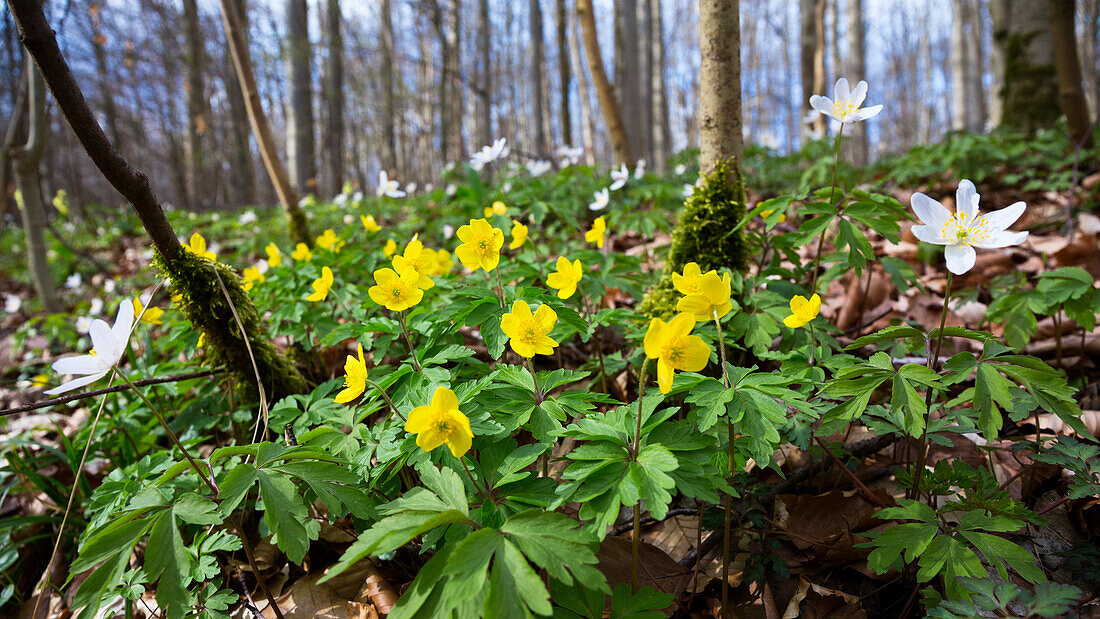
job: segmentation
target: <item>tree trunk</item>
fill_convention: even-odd
[[[663,18],[660,0],[646,0],[649,4],[652,17],[652,39],[649,51],[652,68],[650,90],[653,94],[653,105],[651,118],[652,136],[652,152],[656,169],[662,173],[666,168],[671,151],[671,134],[668,99],[665,80],[665,51]]]
[[[329,171],[328,175],[328,196],[334,196],[340,193],[345,179],[344,171],[345,130],[343,56],[343,41],[341,33],[342,14],[339,0],[328,0],[327,11],[328,28],[326,33],[329,38],[329,90],[326,94],[329,104],[327,142]]]
[[[867,74],[866,67],[865,32],[863,17],[863,0],[847,0],[849,49],[846,73],[853,84],[865,79]],[[851,124],[851,137],[845,142],[849,145],[849,154],[853,163],[859,166],[867,165],[869,146],[865,123],[860,122]]]
[[[229,109],[231,141],[230,169],[231,189],[230,193],[233,203],[239,205],[254,204],[257,198],[249,137],[249,119],[244,96],[235,74],[229,40],[227,35],[225,51],[225,68],[224,79]],[[247,31],[247,11],[244,0],[229,0],[236,3],[236,8],[241,19],[241,31]]]
[[[110,81],[112,75],[108,67],[106,46],[107,39],[102,30],[102,14],[103,6],[98,3],[94,3],[89,6],[88,11],[92,28],[92,45],[98,79],[98,86],[102,100],[104,116],[108,131],[117,144],[122,145],[122,137],[118,123],[118,114],[114,99],[114,89]]]
[[[968,73],[969,78],[966,87],[972,108],[970,131],[976,133],[984,132],[987,115],[987,110],[985,104],[983,78],[984,73],[983,32],[981,16],[981,0],[966,0],[965,11],[970,34],[967,38],[968,51],[967,55],[973,64]]]
[[[1053,126],[1061,113],[1054,63],[1054,46],[1050,28],[1051,18],[1049,1],[1035,0],[991,0],[990,10],[994,25],[995,85],[1000,87],[995,93],[999,104],[994,110],[1000,115],[993,117],[994,124],[1032,133],[1039,129]]]
[[[581,144],[584,150],[584,158],[586,165],[591,166],[595,164],[595,148],[594,137],[596,132],[595,121],[591,108],[589,82],[581,59],[583,54],[577,32],[577,23],[574,27],[569,29],[568,36],[571,49],[570,59],[572,64],[573,73],[577,76],[577,88],[580,113],[581,135]],[[573,146],[574,142],[566,142],[568,146]]]
[[[542,13],[540,0],[529,0],[529,20],[531,43],[531,53],[533,57],[530,64],[530,86],[533,100],[534,118],[534,136],[533,147],[534,155],[539,158],[544,157],[549,150],[547,146],[547,134],[545,130],[547,123],[547,111],[543,104],[545,89],[544,79],[545,71],[545,57]]]
[[[381,24],[380,29],[380,40],[382,56],[382,76],[383,94],[385,115],[382,123],[384,144],[382,164],[389,173],[401,175],[404,170],[398,171],[397,138],[396,134],[397,114],[395,101],[396,95],[394,82],[395,74],[395,43],[391,0],[381,0],[380,9]]]
[[[809,104],[809,97],[814,94],[827,95],[824,91],[824,43],[823,39],[824,29],[823,15],[824,11],[824,0],[800,0],[800,23],[801,27],[800,48],[800,58],[802,93],[802,130],[803,142],[812,135],[824,136],[826,127],[824,117],[813,111]],[[813,120],[807,122],[807,115]]]
[[[47,126],[46,117],[45,84],[31,57],[28,53],[24,70],[28,87],[27,103],[29,107],[27,140],[25,144],[12,153],[16,183],[20,196],[16,201],[20,209],[27,248],[28,265],[33,285],[45,311],[49,313],[59,313],[62,309],[49,267],[43,233],[46,226],[45,205],[40,189],[39,169],[44,153]]]
[[[310,49],[307,0],[287,0],[286,7],[287,33],[287,61],[290,90],[290,102],[287,126],[290,181],[300,193],[312,193],[317,191],[314,142],[314,126],[311,84],[311,53]]]
[[[590,0],[576,0],[576,9],[581,28],[585,51],[597,96],[607,127],[611,143],[618,163],[631,163],[635,161],[631,146],[613,90],[605,72],[599,46],[594,14]]]
[[[568,145],[572,144],[572,119],[570,107],[571,62],[568,39],[568,29],[569,13],[566,0],[556,0],[556,41],[557,45],[560,92],[561,133],[562,137],[561,144]]]
[[[1082,144],[1090,135],[1091,124],[1087,102],[1083,86],[1080,63],[1078,59],[1075,31],[1075,13],[1074,0],[1051,0],[1051,25],[1052,29],[1054,62],[1057,74],[1059,97],[1062,109],[1066,116],[1070,139],[1073,144]]]
[[[642,84],[643,78],[638,38],[640,32],[637,11],[637,0],[614,0],[615,12],[614,44],[615,48],[614,66],[615,70],[614,81],[616,99],[619,103],[624,126],[631,148],[632,155],[637,159],[645,152]],[[633,160],[625,163],[634,164]],[[587,47],[587,36],[585,42]]]
[[[183,10],[185,42],[186,49],[185,60],[187,71],[186,89],[187,93],[186,102],[188,121],[186,149],[186,178],[194,208],[199,209],[205,208],[209,203],[207,188],[212,186],[207,176],[203,148],[203,137],[207,128],[206,103],[203,80],[203,43],[196,0],[183,0]]]
[[[221,0],[223,23],[232,54],[240,87],[244,94],[249,120],[267,171],[286,214],[290,235],[293,240],[312,246],[313,238],[309,231],[305,216],[298,205],[298,196],[278,155],[276,144],[262,106],[252,67],[249,49],[234,0]]]
[[[703,175],[710,175],[718,163],[733,158],[735,167],[740,168],[743,148],[743,133],[741,109],[741,70],[739,2],[727,0],[700,0],[700,47],[702,58],[701,68],[700,131],[700,170]]]
[[[491,46],[493,42],[492,26],[488,0],[479,0],[478,17],[478,47],[481,79],[477,98],[478,142],[484,145],[492,144],[494,140],[491,107],[493,82],[492,78],[491,53]]]

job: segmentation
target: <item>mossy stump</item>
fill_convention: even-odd
[[[233,269],[224,264],[209,261],[185,250],[178,258],[169,264],[158,254],[154,258],[154,263],[159,272],[170,280],[171,293],[179,295],[177,303],[191,323],[204,333],[208,362],[213,365],[224,364],[242,385],[252,385],[251,391],[254,395],[257,372],[270,402],[289,395],[308,393],[310,386],[295,366],[275,349],[263,328],[255,306],[241,286],[241,279]],[[240,329],[214,270],[220,277],[248,337],[248,347],[242,338]]]
[[[683,270],[684,265],[695,261],[704,272],[712,269],[727,268],[737,271],[743,270],[747,263],[746,246],[742,232],[734,229],[745,215],[745,194],[743,180],[739,169],[732,158],[717,163],[713,172],[703,177],[702,182],[685,201],[680,220],[673,232],[669,251],[660,280],[648,291],[638,309],[646,316],[667,319],[676,313],[676,305],[680,296],[673,286],[672,274]]]

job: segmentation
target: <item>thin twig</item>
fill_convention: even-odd
[[[100,389],[79,393],[66,395],[21,406],[15,408],[0,410],[0,416],[7,416],[39,409],[106,394],[113,393],[129,389],[128,385],[120,384]],[[141,379],[133,382],[137,386],[142,386],[160,384],[213,376],[223,373],[224,369],[214,369],[212,370],[202,370],[178,375]]]
[[[852,480],[857,487],[866,495],[868,499],[879,507],[884,508],[889,507],[880,498],[873,494],[861,480],[846,466],[839,459],[828,447],[821,438],[815,436],[814,439],[836,465],[840,467]]]

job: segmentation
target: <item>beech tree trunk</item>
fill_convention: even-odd
[[[288,108],[287,133],[290,180],[300,193],[314,193],[317,187],[314,141],[314,125],[311,84],[311,59],[309,35],[307,0],[287,0],[286,7],[287,41],[287,62],[290,91],[290,104]]]
[[[581,59],[583,54],[577,32],[577,23],[569,30],[568,35],[571,49],[570,59],[572,64],[573,73],[577,76],[577,88],[580,113],[581,135],[581,144],[584,149],[584,160],[587,165],[591,166],[595,164],[595,148],[594,137],[596,132],[595,121],[590,102],[590,88],[588,79]],[[574,142],[566,142],[567,145],[573,146]]]
[[[663,19],[660,0],[645,0],[648,4],[651,17],[650,31],[649,62],[651,67],[649,91],[652,95],[652,107],[650,115],[651,149],[654,165],[657,170],[662,172],[666,169],[671,147],[671,133],[668,100],[665,81],[665,51]]]
[[[739,0],[700,0],[701,95],[700,102],[700,170],[705,176],[714,171],[717,164],[733,158],[733,164],[740,170],[743,147],[740,34]]]
[[[213,185],[206,176],[206,170],[203,141],[207,126],[206,103],[203,80],[203,43],[196,0],[183,0],[184,33],[186,45],[185,61],[187,72],[186,104],[188,121],[186,146],[185,150],[187,159],[186,176],[194,207],[199,210],[209,205],[208,189]]]
[[[631,163],[635,161],[632,148],[614,92],[605,72],[599,46],[594,14],[593,14],[591,0],[576,0],[576,9],[581,28],[585,51],[600,107],[603,114],[617,163]]]
[[[813,111],[809,104],[809,97],[814,94],[827,95],[832,94],[824,92],[824,0],[800,0],[800,23],[801,27],[800,46],[800,59],[802,94],[802,117],[801,121],[803,141],[814,135],[821,136],[825,134],[826,125],[824,117]],[[806,118],[813,118],[808,123]]]
[[[1089,136],[1091,122],[1083,84],[1080,62],[1078,57],[1075,30],[1075,13],[1074,0],[1051,0],[1051,25],[1052,29],[1054,62],[1057,74],[1059,98],[1062,109],[1066,116],[1070,139],[1073,144],[1082,144]]]
[[[230,198],[236,205],[253,204],[257,200],[252,157],[249,139],[249,124],[247,106],[233,67],[232,52],[228,35],[226,39],[224,80],[229,108],[231,141],[230,167]],[[247,8],[244,0],[229,0],[234,3],[241,20],[241,32],[247,32]]]
[[[1054,45],[1050,27],[1051,21],[1051,5],[1049,1],[1037,0],[990,0],[990,12],[993,20],[995,105],[992,118],[995,125],[1006,126],[1030,133],[1053,125],[1061,113],[1054,62]]]
[[[561,144],[568,145],[572,144],[572,118],[570,106],[571,62],[568,39],[568,31],[569,13],[566,0],[556,0],[556,36],[560,89],[559,94],[560,98],[561,132],[562,137]]]
[[[847,67],[845,72],[853,85],[866,78],[867,73],[866,68],[865,33],[863,17],[863,0],[847,0],[849,45]],[[853,163],[860,166],[867,165],[869,147],[866,129],[866,123],[852,123],[849,139],[845,141],[849,146],[849,154]]]
[[[642,83],[644,78],[639,45],[639,39],[642,32],[639,25],[637,0],[614,0],[615,12],[614,44],[615,48],[614,63],[614,93],[620,106],[622,119],[633,157],[642,157],[645,151]],[[633,165],[634,160],[626,162]]]
[[[345,132],[343,52],[343,39],[341,34],[342,16],[339,0],[328,0],[327,9],[327,27],[329,62],[328,90],[325,94],[328,100],[328,115],[326,147],[328,151],[328,196],[335,196],[341,192],[345,178],[344,153],[345,149]]]
[[[481,77],[479,91],[477,97],[478,141],[484,145],[491,144],[494,140],[492,125],[492,113],[491,108],[493,81],[492,79],[491,54],[492,34],[491,19],[488,0],[479,0],[478,25],[478,46]]]
[[[383,93],[385,117],[382,124],[384,144],[382,160],[382,164],[388,172],[400,175],[405,171],[398,169],[398,151],[396,131],[397,115],[395,100],[395,43],[391,0],[381,0],[380,9],[381,24],[380,31],[380,40],[382,55],[382,73]]]
[[[547,111],[544,105],[544,98],[546,89],[544,80],[545,70],[545,58],[542,13],[540,0],[529,0],[529,20],[531,43],[531,52],[533,56],[530,60],[530,86],[533,100],[534,120],[534,131],[533,150],[535,155],[540,158],[548,153],[546,128],[547,122]]]

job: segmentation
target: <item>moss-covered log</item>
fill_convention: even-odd
[[[154,257],[155,267],[170,280],[170,288],[184,314],[205,336],[208,362],[215,365],[222,363],[246,385],[254,385],[257,373],[270,400],[309,391],[309,385],[289,359],[277,351],[266,334],[254,305],[242,287],[240,278],[229,266],[211,261],[185,251],[169,264],[158,255]],[[234,307],[248,337],[247,346],[233,312]],[[232,308],[218,280],[218,274],[224,283]]]
[[[718,161],[713,172],[705,176],[685,203],[679,223],[673,233],[668,257],[660,280],[647,294],[639,309],[649,317],[667,318],[673,314],[680,296],[673,287],[671,274],[681,271],[687,262],[697,262],[703,271],[722,268],[741,270],[747,265],[746,246],[742,232],[735,229],[745,213],[745,191],[739,168],[732,159]]]

